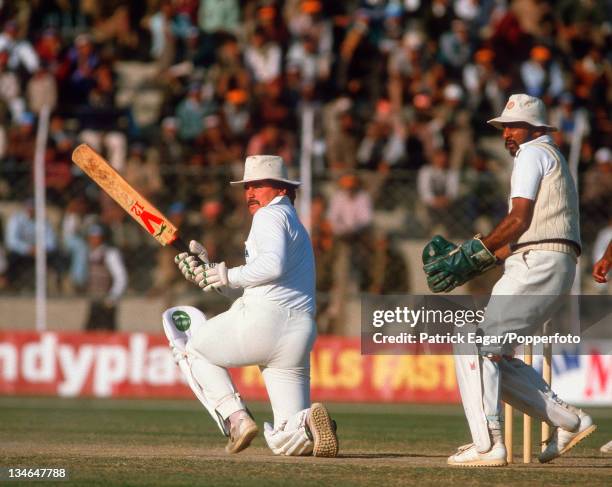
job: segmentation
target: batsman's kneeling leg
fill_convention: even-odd
[[[243,408],[245,408],[237,393],[238,399],[231,399],[235,396],[228,394],[219,408],[205,395],[203,387],[195,376],[193,368],[194,356],[188,352],[187,344],[193,335],[200,327],[205,326],[206,318],[204,314],[196,308],[189,306],[179,306],[170,308],[163,313],[162,318],[163,327],[175,360],[193,393],[202,404],[216,423],[223,434],[229,436],[229,430],[225,420],[233,411],[236,402]],[[224,411],[227,416],[222,416]]]

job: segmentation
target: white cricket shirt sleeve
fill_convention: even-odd
[[[522,144],[514,160],[514,165],[511,180],[511,191],[510,198],[520,197],[535,201],[540,185],[542,178],[548,174],[553,170],[557,162],[548,151],[534,144],[535,143],[544,141],[541,139],[549,139],[549,136],[543,136],[532,141]]]
[[[262,209],[256,212],[253,218],[252,227],[247,242],[253,245],[257,250],[257,256],[245,265],[230,269],[228,273],[228,278],[232,287],[239,287],[243,288],[265,284],[276,279],[281,276],[286,258],[286,237],[283,222],[280,215],[273,212],[267,212]]]

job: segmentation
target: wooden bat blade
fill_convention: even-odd
[[[185,245],[178,238],[178,230],[160,211],[137,191],[113,168],[109,165],[107,161],[86,144],[82,144],[75,148],[72,154],[72,160],[78,166],[136,221],[162,245],[174,244],[175,248],[179,245],[183,251]]]

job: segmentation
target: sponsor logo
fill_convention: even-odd
[[[511,101],[506,105],[506,109],[510,110],[515,106],[515,102],[514,101]]]
[[[176,311],[172,313],[172,319],[174,324],[178,330],[185,332],[190,328],[191,321],[189,316],[186,312],[182,311]]]
[[[166,226],[162,224],[163,219],[145,210],[142,204],[136,202],[130,210],[132,212],[139,217],[143,225],[147,230],[152,235],[159,236],[165,230]],[[162,226],[159,232],[155,235],[155,229],[151,223],[151,222]]]

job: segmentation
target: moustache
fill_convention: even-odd
[[[247,205],[249,206],[253,204],[261,205],[260,204],[260,202],[258,200],[254,199],[250,199],[247,201]]]

